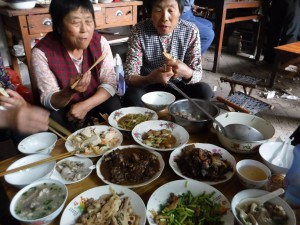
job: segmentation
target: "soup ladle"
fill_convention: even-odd
[[[193,104],[209,118],[216,123],[222,134],[228,138],[243,141],[260,141],[264,139],[263,135],[256,129],[247,125],[241,124],[229,124],[224,127],[221,123],[212,116],[203,108],[194,101],[187,95],[182,91],[171,81],[169,81],[168,84],[171,87],[181,94],[181,95],[187,99]]]

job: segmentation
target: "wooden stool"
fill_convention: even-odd
[[[216,99],[221,102],[232,108],[236,111],[238,111],[251,114],[255,114],[268,108],[273,109],[273,106],[256,98],[250,96],[238,91],[233,94],[225,98],[218,95]]]
[[[270,88],[272,88],[274,84],[276,78],[277,72],[282,71],[283,71],[287,72],[283,69],[290,65],[298,64],[298,68],[299,68],[300,60],[300,41],[292,43],[288,44],[279,46],[274,48],[276,53],[276,56],[271,75],[269,85]]]
[[[222,77],[220,78],[221,82],[229,82],[231,89],[229,93],[229,95],[231,95],[235,93],[236,91],[235,89],[236,85],[240,85],[243,87],[244,93],[245,94],[250,96],[253,89],[254,88],[256,88],[257,84],[261,79],[256,78],[237,73],[232,73],[234,74],[230,77]],[[249,88],[249,90],[246,89]]]

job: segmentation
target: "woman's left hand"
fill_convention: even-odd
[[[174,74],[172,78],[173,79],[182,78],[187,79],[187,80],[191,78],[193,71],[193,70],[186,65],[186,64],[179,60],[167,60],[166,63],[167,66],[171,66]]]
[[[70,122],[71,121],[76,121],[81,120],[85,118],[87,113],[88,113],[87,108],[88,107],[83,106],[83,102],[79,102],[77,103],[72,105],[69,111],[67,116]]]

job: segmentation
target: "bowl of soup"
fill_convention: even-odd
[[[270,170],[267,166],[260,162],[255,160],[249,159],[245,159],[240,161],[236,164],[236,169],[238,177],[242,185],[247,188],[261,188],[266,187],[268,181],[268,177],[272,174]]]
[[[46,179],[41,179],[30,184],[26,186],[17,193],[13,198],[10,204],[10,212],[12,216],[23,224],[42,225],[48,224],[52,221],[61,213],[63,209],[68,196],[68,191],[66,185],[61,182],[56,180]]]

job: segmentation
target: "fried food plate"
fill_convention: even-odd
[[[131,205],[135,214],[139,217],[139,225],[145,225],[146,221],[146,208],[144,203],[140,196],[133,191],[125,187],[114,185],[103,185],[105,186],[100,186],[87,190],[80,194],[72,200],[70,202],[65,208],[61,217],[60,225],[74,225],[83,212],[85,204],[85,200],[88,198],[94,198],[95,200],[102,196],[107,194],[111,194],[110,187],[119,194],[123,193],[124,195],[121,197],[130,197]]]
[[[126,146],[121,146],[115,149],[105,153],[98,161],[96,164],[96,171],[98,176],[103,182],[107,184],[123,186],[129,188],[134,188],[144,186],[152,182],[158,178],[161,174],[164,168],[165,164],[163,159],[160,153],[150,150],[138,145],[124,145]],[[104,162],[105,157],[113,151],[124,151],[133,152],[133,149],[136,149],[144,151],[153,155],[157,157],[159,165],[159,170],[148,180],[141,182],[134,183],[120,184],[114,183],[106,178],[108,175],[103,174],[105,173],[101,166]],[[119,166],[114,164],[115,167]],[[130,176],[133,176],[132,172]],[[129,154],[128,152],[127,157]]]
[[[232,178],[235,172],[236,161],[234,157],[226,150],[218,146],[210,144],[202,143],[191,143],[195,145],[195,148],[200,148],[208,151],[214,153],[219,153],[222,157],[222,159],[229,161],[232,166],[233,170],[226,173],[225,176],[226,178],[222,180],[216,181],[212,181],[198,180],[200,181],[207,184],[212,185],[214,185],[225,182]],[[191,180],[195,180],[191,178],[184,175],[183,175],[176,162],[175,163],[175,158],[179,156],[181,153],[182,149],[186,146],[192,144],[188,144],[186,145],[175,149],[171,154],[169,158],[169,163],[174,172],[181,177],[185,179]]]
[[[117,129],[113,127],[104,125],[97,125],[93,126],[89,126],[76,131],[68,137],[65,143],[66,150],[70,152],[77,149],[84,152],[76,155],[80,157],[96,157],[100,156],[105,152],[109,150],[113,149],[121,145],[123,141],[123,136],[121,132]]]
[[[150,109],[143,107],[125,107],[127,108],[123,108],[116,110],[109,115],[108,120],[109,124],[114,127],[122,131],[130,131],[133,129],[127,129],[119,126],[118,121],[123,117],[130,114],[139,114],[144,115],[149,117],[148,121],[149,120],[157,120],[158,118],[158,116],[156,112]],[[132,119],[131,121],[133,122]]]
[[[151,150],[162,151],[171,151],[175,149],[175,148],[179,148],[186,144],[189,140],[189,133],[181,126],[175,123],[167,121],[161,120],[157,120],[153,121],[146,121],[139,124],[132,130],[132,136],[135,141],[136,142],[140,145],[146,148]],[[165,130],[171,132],[173,138],[167,138],[165,141],[163,135],[159,134],[158,136],[152,136],[152,138],[148,139],[148,144],[145,143],[142,136],[150,130],[157,131]],[[162,146],[166,146],[162,143],[158,144],[161,140],[163,143],[163,141],[170,142],[166,144],[169,144],[174,146],[166,147],[160,147]]]
[[[154,221],[154,214],[161,210],[161,205],[165,205],[169,198],[171,193],[174,193],[176,195],[180,195],[189,191],[195,196],[201,195],[202,193],[209,194],[215,192],[212,198],[212,201],[220,204],[227,209],[226,214],[222,216],[222,221],[227,225],[234,225],[234,217],[230,209],[230,203],[226,197],[217,189],[205,183],[193,180],[176,180],[165,184],[154,191],[149,200],[147,204],[147,210],[146,214],[149,225],[158,225]]]

